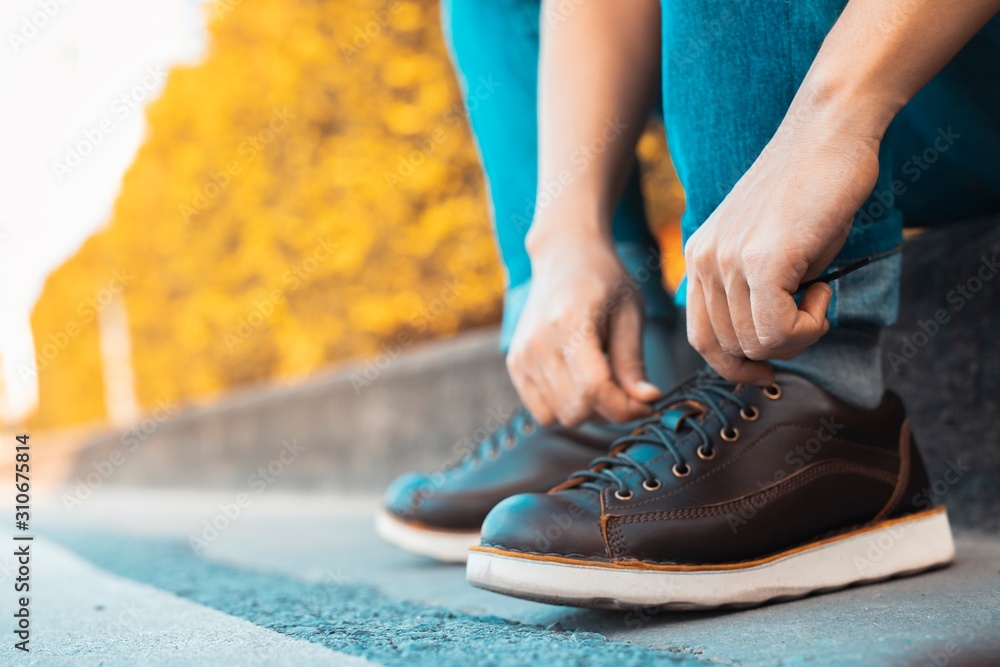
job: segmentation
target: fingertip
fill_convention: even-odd
[[[833,293],[833,289],[828,283],[818,283],[807,290],[800,303],[800,309],[804,310],[808,312],[818,319],[823,318],[832,300]]]
[[[534,411],[529,410],[537,424],[544,427],[553,425],[555,422],[555,418],[551,413]]]
[[[652,407],[646,402],[634,400],[630,400],[628,405],[630,414],[622,421],[625,422],[632,421],[636,419],[647,417],[653,414]]]
[[[774,369],[769,365],[762,362],[745,362],[728,373],[720,373],[724,378],[733,382],[763,387],[770,386],[774,381]]]
[[[631,384],[629,388],[629,392],[634,399],[647,403],[660,397],[663,392],[657,387],[651,383],[645,380],[640,380]]]

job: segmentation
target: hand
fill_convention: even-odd
[[[609,240],[597,234],[580,233],[572,235],[562,234],[556,243],[535,245],[532,254],[533,279],[526,306],[516,329],[507,358],[507,367],[515,387],[525,405],[542,425],[557,420],[570,428],[599,415],[616,423],[650,415],[648,403],[660,396],[660,391],[646,380],[641,341],[643,313],[641,296],[633,279],[624,268]]]
[[[853,138],[851,129],[819,112],[791,114],[759,157],[712,215],[687,242],[685,252],[687,275],[687,321],[689,341],[714,369],[731,381],[766,385],[773,381],[773,370],[763,360],[791,358],[817,341],[830,328],[825,315],[833,292],[827,284],[816,284],[808,289],[797,306],[793,297],[799,283],[822,274],[846,241],[854,215],[872,191],[878,174],[878,144],[870,136]]]

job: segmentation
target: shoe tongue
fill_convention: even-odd
[[[667,437],[675,441],[691,430],[686,424],[685,418],[695,418],[705,410],[694,401],[685,401],[668,407],[660,416],[657,422],[650,425],[662,432],[667,432]],[[663,454],[664,449],[662,444],[652,444],[644,442],[638,442],[633,444],[625,443],[617,450],[621,452],[627,452],[630,458],[645,463]],[[659,437],[651,433],[641,437],[659,442]]]

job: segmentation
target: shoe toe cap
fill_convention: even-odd
[[[600,512],[592,499],[570,492],[560,492],[549,494],[522,494],[510,497],[498,504],[488,515],[483,525],[482,534],[482,546],[521,552],[570,557],[607,558],[607,551],[600,526]]]
[[[391,513],[403,519],[414,519],[423,500],[428,494],[432,488],[432,481],[426,474],[410,472],[396,478],[388,487],[383,497],[384,507]]]

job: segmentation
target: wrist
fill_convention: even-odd
[[[864,72],[856,72],[825,65],[824,58],[818,58],[803,81],[790,107],[786,121],[790,119],[793,123],[809,126],[811,131],[829,131],[832,136],[857,140],[876,146],[880,144],[892,120],[906,103],[905,97],[893,90],[893,87]]]
[[[591,211],[576,209],[563,208],[557,211],[553,207],[541,211],[537,211],[525,240],[525,246],[529,256],[533,259],[554,252],[565,253],[567,245],[580,243],[590,246],[598,244],[613,246],[610,215],[600,213],[595,210]]]

